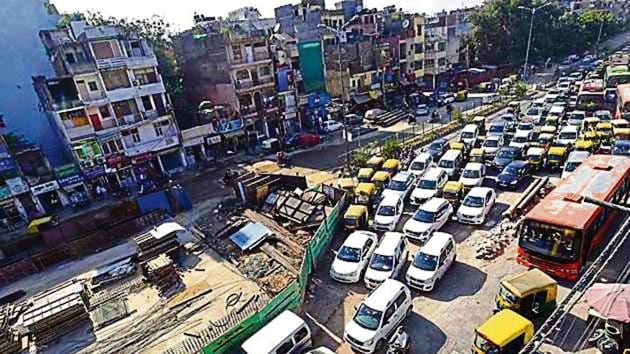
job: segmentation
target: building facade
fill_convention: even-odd
[[[447,30],[447,12],[441,12],[432,17],[428,17],[425,22],[424,43],[425,43],[424,58],[424,75],[426,83],[433,88],[437,88],[440,84],[442,75],[446,73],[448,69],[447,60],[447,45],[448,41]]]
[[[127,33],[121,28],[113,26],[90,26],[84,21],[74,21],[66,28],[41,31],[40,38],[49,56],[55,77],[38,76],[33,78],[35,88],[49,119],[64,143],[67,153],[80,168],[83,177],[92,190],[98,185],[104,188],[117,188],[145,180],[186,166],[186,160],[180,142],[180,135],[162,79],[158,71],[156,56],[146,39]]]

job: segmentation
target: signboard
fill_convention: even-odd
[[[9,179],[5,180],[5,182],[7,186],[10,190],[12,194],[12,195],[16,196],[20,194],[28,192],[29,188],[26,182],[20,177],[16,177]]]
[[[221,137],[220,135],[216,135],[214,136],[208,137],[206,140],[207,144],[213,145],[211,144],[217,144],[221,142]]]
[[[58,179],[58,182],[61,187],[64,188],[70,187],[78,184],[83,182],[83,178],[80,173],[79,173],[72,175],[61,178]]]
[[[305,91],[308,93],[325,91],[325,85],[326,81],[324,71],[322,48],[321,42],[318,39],[317,41],[298,42],[298,48],[300,64],[300,70],[302,75]]]
[[[80,171],[78,167],[74,164],[68,164],[53,169],[56,176],[58,179],[74,175],[80,173]]]
[[[153,153],[151,152],[145,152],[147,153],[140,154],[136,156],[132,157],[132,163],[136,164],[151,160],[155,157]]]
[[[83,174],[86,179],[90,179],[98,177],[105,175],[105,167],[102,165],[101,165],[85,170],[84,170]]]
[[[190,138],[184,141],[183,144],[184,147],[190,147],[203,144],[204,140],[204,138],[202,137],[198,137],[194,138]]]
[[[0,200],[8,199],[8,198],[12,197],[12,195],[11,191],[7,185],[0,187]]]
[[[53,180],[53,181],[48,182],[35,186],[31,188],[33,195],[39,195],[59,189],[59,185],[58,182]]]
[[[0,172],[10,171],[16,168],[15,161],[11,158],[3,158],[5,159],[0,159]]]

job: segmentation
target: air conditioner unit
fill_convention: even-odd
[[[94,163],[98,165],[103,164],[107,163],[106,162],[106,160],[104,156],[99,156],[94,159]]]
[[[85,160],[87,161],[81,161],[80,164],[81,168],[85,169],[94,167],[94,162],[90,160]]]
[[[174,138],[168,137],[170,138],[166,138],[165,141],[166,145],[170,145],[175,143],[176,142]]]
[[[133,86],[140,86],[140,82],[138,80],[134,80],[133,82]]]

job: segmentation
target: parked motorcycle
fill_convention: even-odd
[[[387,354],[405,354],[410,353],[410,347],[411,345],[409,337],[405,330],[403,326],[399,326],[391,337],[388,343]]]

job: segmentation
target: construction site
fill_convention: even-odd
[[[309,179],[330,179],[331,176],[308,175],[306,171],[286,171],[265,163],[256,168],[245,171],[234,186],[234,197],[198,216],[189,228],[182,227],[168,212],[153,210],[149,215],[158,214],[143,226],[126,233],[127,237],[82,257],[73,257],[19,279],[8,279],[0,294],[0,353],[19,353],[26,350],[48,353],[188,353],[203,351],[213,352],[207,345],[223,346],[248,334],[264,323],[261,317],[273,302],[284,302],[282,308],[299,305],[309,273],[317,256],[311,246],[317,242],[320,254],[334,232],[344,193],[332,187],[311,184]],[[50,229],[60,234],[63,224]],[[249,320],[252,328],[242,325]]]

